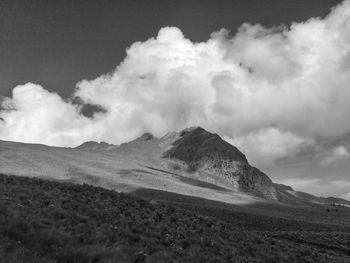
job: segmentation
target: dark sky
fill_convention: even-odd
[[[9,96],[16,85],[28,82],[33,82],[44,86],[46,90],[55,91],[66,98],[71,94],[76,83],[83,78],[92,79],[104,73],[112,71],[124,58],[126,48],[135,41],[143,41],[155,35],[162,26],[177,26],[193,41],[202,41],[207,39],[211,33],[224,27],[233,31],[244,22],[259,23],[269,25],[289,24],[293,21],[302,21],[315,16],[324,16],[329,12],[330,8],[342,1],[336,0],[224,0],[219,1],[197,0],[176,1],[166,0],[131,0],[123,1],[101,0],[55,0],[0,0],[0,96]]]

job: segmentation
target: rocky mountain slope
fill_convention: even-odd
[[[300,205],[307,203],[330,203],[334,199],[326,199],[295,191],[291,187],[274,184],[269,177],[258,169],[250,165],[245,155],[232,145],[223,140],[217,134],[211,133],[199,127],[194,127],[178,132],[169,133],[161,138],[156,138],[151,134],[147,133],[132,141],[118,146],[105,143],[87,142],[75,148],[64,148],[33,144],[0,141],[0,173],[72,181],[78,183],[87,183],[116,190],[129,192],[139,189],[152,189],[199,197],[228,203],[243,204],[262,202],[268,200]],[[340,198],[334,203],[345,204]]]
[[[183,130],[179,135],[179,139],[174,142],[171,148],[164,153],[164,157],[179,160],[185,162],[190,171],[210,174],[219,177],[232,184],[232,187],[238,188],[268,199],[277,200],[276,191],[272,182],[269,177],[256,168],[249,165],[246,156],[235,147],[221,139],[219,135],[211,133],[199,127]]]
[[[93,150],[109,150],[117,147],[116,145],[105,143],[107,142],[100,142],[100,143],[93,141],[89,141],[82,144],[77,147],[76,148],[76,149],[81,150],[88,150],[86,151]]]

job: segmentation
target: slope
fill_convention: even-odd
[[[217,186],[213,184],[203,182],[195,178],[189,178],[180,173],[169,171],[163,164],[161,157],[161,150],[158,139],[153,139],[147,140],[141,139],[137,139],[131,142],[123,144],[115,148],[108,149],[83,150],[79,149],[52,147],[41,145],[0,141],[0,173],[35,177],[48,178],[79,183],[87,183],[120,191],[131,191],[141,188],[159,189],[177,193],[203,197],[224,202],[248,203],[258,201],[256,197],[242,193],[236,190]]]
[[[47,263],[60,262],[183,262],[302,262],[350,262],[349,232],[306,232],[299,226],[297,231],[270,231],[250,230],[244,226],[244,220],[237,218],[243,226],[221,221],[211,217],[202,216],[192,211],[181,209],[168,205],[148,201],[112,191],[87,185],[77,185],[29,178],[0,175],[0,207],[2,212],[0,216],[0,258],[5,262]]]

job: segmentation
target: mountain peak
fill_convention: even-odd
[[[107,143],[102,141],[102,142],[91,141],[87,141],[76,147],[75,149],[84,150],[92,150],[105,149],[115,145],[109,144]]]
[[[181,136],[186,133],[192,132],[196,132],[209,133],[208,131],[207,131],[203,128],[199,126],[192,126],[194,127],[189,127],[184,129],[180,132],[180,136]]]
[[[209,175],[219,178],[232,186],[268,199],[276,200],[277,198],[275,189],[271,180],[268,176],[256,168],[249,165],[246,156],[235,147],[224,140],[217,134],[209,132],[200,127],[193,127],[181,131],[177,139],[163,155],[164,158],[176,159],[185,163],[185,167],[190,171],[196,171],[204,178]]]
[[[164,155],[164,157],[174,158],[190,163],[204,161],[209,159],[218,158],[216,159],[235,161],[242,163],[248,163],[246,158],[244,154],[239,151],[236,147],[223,140],[220,136],[214,133],[211,133],[200,127],[191,127],[181,131],[179,139],[172,144],[172,148],[167,151]]]
[[[138,138],[138,140],[143,141],[145,141],[153,139],[154,137],[151,133],[147,132],[143,134],[143,135]]]

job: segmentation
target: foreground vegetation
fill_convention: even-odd
[[[198,213],[167,204],[150,201],[129,195],[87,185],[79,185],[4,175],[0,175],[0,262],[30,262],[34,263],[46,262],[191,262],[350,262],[350,233],[345,231],[330,232],[300,231],[277,231],[247,228],[217,218],[203,216]]]
[[[132,195],[152,200],[156,200],[176,207],[195,212],[197,214],[213,217],[221,221],[225,221],[241,229],[257,231],[275,231],[322,232],[345,232],[350,233],[350,208],[344,207],[338,207],[336,211],[332,205],[323,205],[308,203],[303,206],[289,205],[277,202],[262,202],[243,205],[236,205],[205,199],[198,197],[182,195],[154,189],[140,189],[133,192]]]

